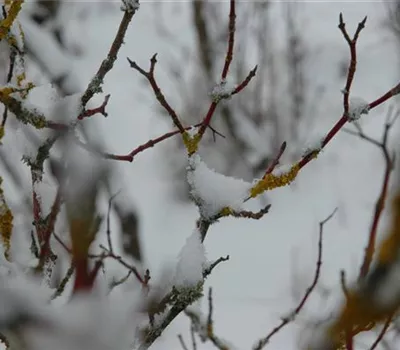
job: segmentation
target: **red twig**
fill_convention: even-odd
[[[287,325],[293,321],[303,308],[312,292],[315,288],[319,280],[322,262],[322,254],[323,230],[324,226],[333,216],[337,212],[337,207],[328,217],[319,223],[319,231],[318,250],[318,254],[314,276],[314,278],[311,284],[307,289],[303,297],[300,301],[296,308],[292,311],[288,317],[284,317],[279,325],[272,329],[268,335],[260,340],[254,348],[254,350],[261,350],[269,342],[271,338]]]
[[[181,133],[181,131],[180,130],[176,130],[164,134],[154,139],[152,139],[141,145],[137,147],[128,154],[126,155],[116,155],[108,153],[104,153],[104,157],[108,159],[131,162],[133,161],[135,156],[140,153],[148,149],[153,147],[157,144],[163,141]],[[190,127],[184,129],[186,129],[187,130],[191,128]]]
[[[170,116],[175,125],[179,130],[180,133],[184,133],[185,129],[180,121],[178,116],[174,109],[170,105],[165,98],[155,79],[154,72],[157,61],[156,56],[158,54],[154,54],[150,61],[150,68],[148,72],[144,70],[133,61],[128,58],[127,59],[131,67],[136,70],[147,79],[151,86],[157,99],[161,105],[167,112]]]
[[[108,103],[110,98],[110,94],[107,94],[103,102],[100,106],[95,108],[82,111],[80,115],[77,118],[77,120],[82,120],[86,118],[88,118],[94,115],[100,113],[105,117],[109,116],[105,109]],[[50,121],[48,121],[46,125],[47,128],[58,131],[67,131],[73,127],[74,126],[66,124]]]
[[[348,119],[344,114],[331,129],[323,140],[321,150],[325,147],[342,128],[346,123]],[[400,93],[400,83],[382,96],[369,104],[369,109],[371,110],[375,108],[389,99]],[[314,157],[312,152],[303,157],[300,161],[299,164],[300,169],[309,163]]]
[[[259,66],[256,66],[249,72],[248,76],[244,79],[242,83],[241,83],[232,91],[231,96],[232,96],[239,93],[240,92],[248,85],[252,78],[254,78],[256,74],[258,67]]]
[[[225,61],[221,75],[221,79],[223,82],[227,80],[226,79],[233,57],[233,51],[235,38],[236,22],[235,4],[235,0],[230,0],[229,26],[229,31],[228,46]],[[198,134],[201,138],[204,134],[206,129],[210,123],[219,102],[219,99],[212,101],[206,114],[204,118]],[[250,73],[243,83],[238,86],[235,90],[237,90],[235,94],[244,89],[244,88],[255,74],[256,68],[250,72]]]
[[[391,98],[399,94],[400,92],[400,83],[394,87],[386,93],[374,101],[369,104],[369,109],[372,109],[378,106],[386,101]]]
[[[226,78],[228,74],[231,62],[232,62],[233,56],[233,52],[235,37],[236,21],[235,4],[235,0],[230,0],[229,26],[229,32],[228,47],[225,60],[224,66],[221,75],[221,79],[223,82]]]
[[[360,269],[359,280],[365,277],[368,273],[374,254],[378,226],[384,207],[387,195],[390,177],[392,171],[394,166],[394,158],[391,157],[387,146],[389,132],[399,114],[390,121],[391,114],[389,111],[387,123],[385,123],[385,127],[381,142],[371,138],[364,134],[360,128],[357,133],[353,133],[377,147],[382,151],[385,162],[385,171],[382,185],[380,193],[375,205],[375,209],[373,218],[370,229],[368,241],[362,265]]]
[[[352,40],[349,36],[345,27],[345,22],[344,24],[342,12],[339,16],[339,24],[338,26],[342,33],[349,46],[350,50],[350,55],[351,55],[346,84],[344,90],[343,104],[344,108],[344,115],[348,117],[349,111],[349,96],[351,87],[356,69],[357,60],[356,47],[357,40],[361,31],[365,26],[366,21],[368,17],[366,17],[360,22],[354,35]]]
[[[268,167],[264,175],[264,177],[269,174],[272,173],[275,168],[279,163],[279,161],[284,152],[286,148],[287,144],[286,142],[283,142],[277,155],[273,161]]]
[[[181,133],[179,130],[173,130],[175,131],[168,132],[154,139],[152,139],[141,145],[132,150],[129,154],[123,155],[119,155],[108,153],[103,153],[101,154],[104,158],[112,160],[132,162],[136,155],[148,149],[153,147],[159,143]],[[75,140],[78,144],[89,151],[95,151],[88,145],[78,140]],[[209,127],[213,133],[219,136],[224,138],[225,136],[210,126]],[[191,130],[192,126],[190,126],[185,128],[185,130]],[[198,124],[193,126],[193,127],[200,127],[201,123]]]
[[[353,350],[354,348],[353,340],[353,336],[350,331],[349,333],[346,334],[345,344],[346,346],[346,350]]]
[[[110,94],[106,95],[102,105],[96,108],[86,110],[80,114],[77,118],[78,120],[82,120],[85,118],[87,118],[99,113],[106,117],[108,116],[107,112],[105,111],[105,107],[106,107],[110,98]]]

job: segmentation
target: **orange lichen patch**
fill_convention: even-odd
[[[357,290],[347,293],[345,305],[338,318],[329,331],[329,335],[335,344],[343,344],[343,334],[348,334],[355,335],[361,332],[370,330],[377,324],[386,321],[399,310],[400,303],[400,299],[397,298],[387,305],[383,306],[376,299],[376,295],[373,291],[375,286],[369,285],[373,283],[366,280],[367,285]],[[397,194],[393,202],[392,221],[389,233],[380,246],[378,253],[375,270],[380,269],[387,270],[400,259],[400,194]]]
[[[199,143],[201,139],[201,136],[198,134],[191,136],[188,132],[184,132],[182,135],[183,142],[187,151],[188,155],[192,155],[197,152]]]
[[[395,197],[392,206],[392,217],[391,230],[387,236],[382,242],[379,250],[377,259],[379,264],[389,264],[393,262],[399,258],[400,242],[400,194]]]
[[[11,238],[13,227],[13,215],[10,209],[7,204],[5,199],[3,190],[0,187],[0,234],[4,248],[4,254],[7,260],[9,257],[9,253],[11,246]],[[2,180],[0,177],[0,186],[2,182]]]

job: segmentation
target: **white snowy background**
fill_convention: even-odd
[[[241,349],[247,349],[279,323],[297,304],[313,277],[317,255],[318,223],[338,207],[337,215],[325,226],[323,260],[320,280],[315,295],[294,322],[275,336],[266,347],[275,350],[299,349],[300,330],[319,318],[340,295],[340,269],[346,270],[348,282],[358,274],[376,199],[380,189],[385,164],[378,149],[348,134],[340,133],[319,156],[301,172],[293,184],[269,193],[268,199],[272,206],[269,214],[259,221],[225,218],[211,227],[205,242],[206,255],[209,260],[228,255],[231,259],[217,267],[207,280],[205,288],[213,286],[215,333]],[[370,102],[398,83],[398,46],[384,24],[386,9],[384,2],[332,2],[305,2],[300,5],[304,34],[313,50],[306,68],[312,71],[316,82],[325,85],[326,92],[320,102],[319,113],[310,129],[310,136],[325,133],[341,115],[343,81],[338,79],[338,63],[349,58],[348,47],[337,27],[339,12],[343,12],[349,31],[354,31],[359,21],[367,14],[368,20],[358,44],[358,65],[352,93]],[[154,26],[156,2],[143,1],[129,28],[117,62],[105,80],[104,91],[111,94],[107,119],[99,116],[83,122],[90,127],[95,124],[95,134],[106,143],[106,151],[124,155],[139,145],[171,129],[171,123],[158,115],[154,96],[137,72],[129,68],[126,56],[146,68],[152,55],[158,53],[157,79],[162,89],[179,111],[179,96],[174,95],[165,64],[174,52],[170,43],[159,38]],[[193,232],[198,214],[195,205],[175,201],[171,195],[171,184],[166,174],[165,156],[161,144],[138,155],[132,163],[115,163],[123,177],[122,188],[140,215],[140,233],[144,249],[145,267],[149,268],[154,281],[166,274],[164,266],[175,264],[182,247]],[[73,2],[70,6],[86,6],[90,16],[82,23],[66,17],[64,21],[71,41],[79,43],[83,49],[83,56],[69,60],[78,87],[84,89],[105,56],[113,39],[122,14],[115,3],[103,12],[88,2]],[[163,20],[180,41],[191,44],[190,3],[177,1],[163,3]],[[182,334],[189,343],[189,319],[181,314],[154,345],[153,349],[180,349],[177,334]],[[387,104],[362,117],[361,124],[368,135],[380,138],[387,110]],[[272,11],[276,11],[276,22],[280,17],[280,2],[274,2]],[[261,204],[254,199],[247,207],[256,211]],[[199,349],[212,349],[212,344],[199,344]],[[186,69],[190,62],[182,62],[182,70]],[[207,311],[207,301],[204,297],[203,308]],[[320,298],[330,292],[329,299]]]

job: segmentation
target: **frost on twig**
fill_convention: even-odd
[[[189,157],[189,164],[187,168],[187,180],[190,187],[190,193],[194,201],[198,205],[202,218],[208,219],[218,214],[223,209],[228,207],[235,211],[241,211],[243,202],[247,196],[252,185],[242,180],[230,177],[220,174],[209,168],[201,159],[198,154]]]
[[[355,97],[350,99],[350,104],[348,116],[347,116],[350,122],[352,122],[356,121],[360,119],[362,114],[368,114],[370,107],[369,108],[369,103],[363,99],[358,97]]]

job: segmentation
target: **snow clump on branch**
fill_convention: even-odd
[[[188,237],[185,244],[182,248],[179,254],[179,260],[176,268],[176,272],[174,280],[175,287],[195,287],[199,283],[203,281],[203,270],[207,262],[206,260],[205,249],[201,241],[201,234],[196,228],[193,233]]]
[[[211,218],[219,213],[223,209],[228,207],[235,211],[240,211],[244,201],[249,195],[252,184],[247,182],[220,174],[211,169],[203,162],[198,154],[189,157],[189,164],[187,168],[187,180],[190,187],[190,193],[194,201],[199,207],[200,213],[203,218]]]
[[[211,97],[214,102],[218,102],[222,100],[223,99],[229,99],[232,95],[233,91],[234,93],[235,88],[236,87],[231,84],[227,83],[228,82],[224,79],[218,84],[213,88],[210,94]]]
[[[358,97],[355,97],[350,99],[350,104],[348,116],[349,121],[353,122],[360,119],[361,115],[364,114],[368,114],[370,107],[369,108],[369,103],[363,99]]]

